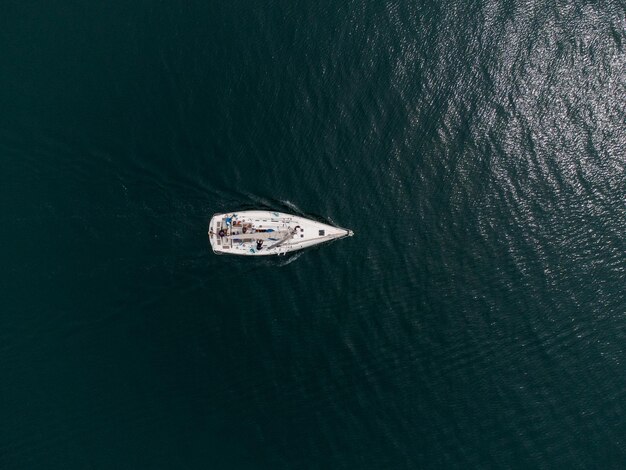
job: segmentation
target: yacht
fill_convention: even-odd
[[[211,219],[208,233],[211,246],[215,254],[229,254],[251,256],[282,255],[323,243],[354,235],[351,230],[337,227],[295,215],[269,211],[251,210],[220,214],[215,214]]]

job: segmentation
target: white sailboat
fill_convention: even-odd
[[[217,254],[230,254],[252,256],[281,255],[333,240],[354,235],[351,230],[336,227],[299,216],[277,212],[251,210],[220,214],[215,214],[210,221],[208,234],[212,249]]]

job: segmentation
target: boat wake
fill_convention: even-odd
[[[296,204],[288,200],[279,200],[279,202],[283,205],[287,207],[299,215],[304,216],[305,214]]]
[[[278,267],[284,267],[290,264],[300,258],[304,253],[305,252],[301,251],[295,253],[290,256],[286,257],[286,259],[281,259],[281,260],[278,264],[277,262]]]

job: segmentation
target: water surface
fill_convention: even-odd
[[[16,2],[5,5],[0,21],[0,289],[0,467],[8,469],[95,468],[620,468],[626,460],[624,410],[626,322],[626,104],[625,7],[623,2],[545,2],[271,1],[258,6],[245,1],[79,2],[66,0],[43,4]],[[355,231],[356,236],[288,258],[261,260],[214,256],[205,234],[212,213],[258,207],[317,216]]]

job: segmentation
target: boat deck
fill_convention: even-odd
[[[244,255],[270,255],[283,254],[290,251],[297,250],[320,243],[352,234],[349,230],[342,229],[301,217],[276,212],[262,211],[242,211],[237,213],[217,214],[212,218],[209,227],[209,237],[213,250],[217,253],[228,253]]]

